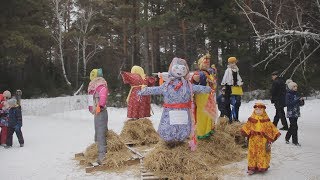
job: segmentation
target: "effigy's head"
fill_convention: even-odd
[[[136,65],[131,68],[131,73],[140,75],[142,79],[145,79],[146,75],[143,68],[139,66]]]
[[[200,70],[208,70],[206,69],[210,68],[210,60],[211,56],[209,53],[201,57],[198,61],[198,66]]]
[[[90,73],[90,80],[92,80],[98,77],[103,77],[103,73],[101,68],[99,69],[93,69]]]
[[[172,76],[178,78],[184,77],[186,79],[189,73],[189,68],[186,61],[183,59],[175,57],[172,61],[169,67],[169,69],[168,71],[170,76]]]

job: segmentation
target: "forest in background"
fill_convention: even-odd
[[[119,74],[120,71],[129,71],[133,65],[140,65],[149,76],[153,73],[167,71],[171,60],[175,57],[185,58],[193,71],[196,67],[195,62],[203,55],[209,52],[212,58],[211,62],[218,67],[219,84],[227,65],[227,57],[236,56],[239,61],[238,65],[244,82],[243,90],[269,89],[271,84],[271,72],[276,70],[283,74],[285,79],[290,78],[297,82],[301,91],[306,95],[320,88],[320,60],[320,7],[319,0],[213,0],[77,0],[5,0],[0,3],[0,91],[22,89],[24,98],[31,98],[43,96],[52,97],[85,92],[89,81],[89,74],[92,68],[102,68],[111,92],[121,92],[125,95],[128,90],[128,85],[124,85]]]

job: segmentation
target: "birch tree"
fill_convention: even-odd
[[[287,54],[290,58],[290,64],[282,71],[281,75],[287,74],[288,70],[292,70],[291,77],[295,74],[298,68],[301,68],[304,74],[307,66],[307,62],[313,54],[319,52],[320,44],[320,23],[319,19],[320,15],[320,5],[319,0],[306,1],[300,0],[277,0],[273,1],[269,0],[259,0],[255,1],[249,0],[235,0],[238,6],[246,17],[251,25],[255,34],[257,47],[258,46],[265,42],[273,42],[277,46],[273,46],[268,56],[252,66],[255,67],[264,63],[265,68],[280,55]],[[299,51],[293,50],[299,45]]]
[[[102,50],[102,45],[101,45],[99,37],[95,37],[91,36],[92,31],[94,30],[95,26],[92,22],[93,16],[94,18],[95,13],[92,7],[79,7],[79,9],[77,15],[76,28],[78,29],[79,33],[79,37],[75,37],[75,41],[77,44],[78,51],[77,66],[77,76],[80,74],[79,71],[80,58],[79,51],[81,51],[81,55],[83,68],[82,77],[86,77],[87,75],[87,65],[90,60],[99,52]],[[74,94],[78,94],[81,90],[83,88],[84,84],[83,79],[79,88]],[[92,39],[90,42],[90,38]]]
[[[71,83],[68,78],[66,72],[64,58],[64,51],[63,47],[64,37],[64,32],[62,28],[64,24],[64,20],[63,15],[65,12],[65,7],[67,7],[63,4],[62,0],[51,0],[54,13],[54,16],[56,23],[53,24],[55,25],[52,29],[52,35],[58,47],[57,56],[59,58],[63,75],[65,81],[68,86],[71,86]]]

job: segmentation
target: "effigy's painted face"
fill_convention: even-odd
[[[172,66],[172,75],[176,77],[182,77],[186,76],[186,75],[188,72],[188,70],[186,66],[184,65],[183,65],[176,64]]]

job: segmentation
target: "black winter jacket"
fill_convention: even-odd
[[[275,104],[275,106],[285,107],[286,105],[286,86],[285,82],[282,77],[278,77],[273,81],[271,91],[271,102]]]

